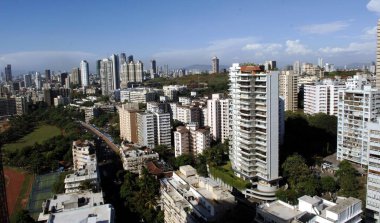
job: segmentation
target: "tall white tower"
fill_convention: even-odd
[[[80,62],[81,76],[82,87],[87,87],[89,84],[89,65],[87,61],[85,60],[83,60]]]
[[[231,99],[230,108],[230,124],[231,128],[230,143],[230,158],[233,170],[237,176],[253,182],[254,187],[251,191],[251,196],[263,200],[274,200],[279,178],[279,152],[280,122],[280,115],[278,84],[278,72],[266,72],[262,70],[257,66],[240,66],[236,63],[231,66],[229,75],[230,83],[230,95]]]
[[[376,88],[379,89],[380,89],[380,19],[378,20],[377,29],[377,42],[376,59]]]

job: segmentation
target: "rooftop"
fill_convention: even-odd
[[[111,204],[106,204],[104,205],[96,206],[84,208],[76,209],[58,213],[50,214],[49,218],[47,222],[50,223],[65,223],[69,222],[94,223],[110,223],[114,222],[114,210]]]
[[[326,211],[330,211],[334,213],[338,214],[346,210],[351,206],[353,205],[361,202],[361,200],[351,197],[343,199],[338,199],[336,203],[337,203],[337,205],[326,208]]]
[[[266,203],[260,206],[259,206],[262,210],[271,214],[278,217],[279,218],[288,221],[293,219],[301,215],[304,212],[299,211],[297,208],[279,200],[278,200],[271,203]]]

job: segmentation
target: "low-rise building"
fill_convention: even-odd
[[[49,219],[51,216],[57,213],[61,213],[84,208],[82,209],[103,205],[104,203],[103,194],[102,192],[94,193],[87,191],[82,192],[61,194],[53,195],[53,197],[44,201],[42,205],[42,212],[39,214],[38,221],[46,221],[50,222]],[[76,218],[76,222],[78,222]]]
[[[140,173],[140,172],[146,163],[146,162],[159,159],[159,155],[155,152],[150,149],[147,149],[143,150],[132,147],[127,148],[129,147],[122,146],[119,150],[124,170],[126,170],[135,173]]]
[[[82,186],[84,182],[88,182],[95,190],[99,188],[100,180],[97,166],[96,162],[92,164],[87,164],[87,166],[83,169],[78,170],[71,174],[66,175],[65,180],[64,178],[65,189],[65,193],[69,193],[81,191],[81,186]]]
[[[170,178],[165,178],[161,179],[161,200],[165,216],[164,218],[166,223],[204,222],[217,221],[229,210],[235,205],[235,198],[230,192],[224,189],[215,181],[210,178],[207,178],[199,176],[194,168],[188,165],[186,166],[181,166],[179,171],[173,172],[173,176]]]
[[[256,213],[255,222],[262,223],[299,223],[303,222],[306,223],[310,222],[327,223],[343,223],[347,222],[354,223],[361,222],[362,202],[358,199],[350,197],[348,198],[338,198],[335,203],[321,198],[317,196],[311,197],[307,195],[298,198],[298,205],[293,206],[281,201],[276,201],[259,205],[256,209]]]
[[[211,140],[210,127],[206,126],[201,128],[198,127],[197,123],[190,123],[185,126],[181,126],[177,127],[177,129],[174,133],[174,137],[175,155],[176,157],[181,155],[190,153],[194,155],[202,154],[205,149],[210,148]]]
[[[92,164],[97,162],[96,159],[95,149],[94,144],[92,141],[85,140],[85,141],[78,140],[73,142],[72,150],[73,158],[73,166],[75,171],[78,170],[85,169],[88,164]]]

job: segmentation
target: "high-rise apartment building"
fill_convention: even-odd
[[[298,75],[295,75],[293,71],[289,70],[291,71],[282,71],[279,76],[279,95],[283,97],[284,99],[285,105],[285,110],[296,111],[297,111],[298,107],[298,92],[297,87],[298,79]]]
[[[138,136],[138,144],[149,147],[149,148],[153,148],[157,145],[165,145],[169,147],[171,146],[171,132],[170,117],[170,113],[150,112],[141,112],[137,114]]]
[[[271,200],[275,199],[275,192],[278,186],[279,172],[279,146],[280,128],[280,116],[285,115],[280,111],[278,85],[278,72],[267,72],[263,70],[258,66],[241,66],[235,62],[230,69],[229,77],[230,81],[230,87],[229,92],[231,100],[230,107],[230,124],[231,128],[230,143],[230,158],[233,170],[237,176],[258,183],[251,191],[251,196],[263,200]]]
[[[149,147],[150,148],[154,148],[156,144],[155,143],[155,118],[153,113],[149,113],[141,112],[142,113],[137,113],[138,133],[138,144]]]
[[[27,97],[23,96],[18,96],[20,97],[15,97],[16,109],[16,114],[19,115],[23,115],[28,113],[28,106]]]
[[[112,54],[110,58],[110,59],[112,62],[112,73],[113,77],[112,78],[114,90],[119,89],[120,87],[120,76],[119,69],[120,65],[119,63],[119,59],[118,55]]]
[[[24,83],[26,88],[33,86],[32,85],[32,78],[30,74],[25,74],[24,77]]]
[[[71,83],[78,86],[82,85],[81,76],[81,71],[78,67],[72,69],[72,72],[70,76],[70,83]]]
[[[150,72],[151,78],[154,78],[157,73],[157,67],[156,60],[151,60],[151,68]]]
[[[309,114],[324,113],[329,115],[333,115],[338,116],[338,93],[339,89],[344,89],[345,85],[338,81],[334,81],[330,79],[324,79],[323,81],[314,83],[315,84],[310,84],[304,85],[304,113]]]
[[[5,80],[6,82],[10,82],[12,81],[12,77],[11,64],[8,64],[5,68]]]
[[[39,72],[36,72],[35,77],[35,87],[37,90],[41,90],[42,86],[42,82],[41,75]]]
[[[159,145],[165,145],[170,148],[171,146],[171,128],[170,119],[171,121],[170,113],[154,112],[153,113],[155,117],[155,126],[156,144]]]
[[[46,69],[45,72],[45,81],[46,83],[50,83],[51,81],[51,71],[48,69]]]
[[[367,184],[367,188],[366,207],[369,211],[369,215],[374,221],[370,222],[380,222],[380,117],[377,120],[368,124],[368,140],[369,144],[368,151],[368,167]]]
[[[293,65],[293,74],[295,75],[299,75],[303,74],[301,72],[301,65],[300,61],[295,61]]]
[[[116,88],[115,87],[113,79],[114,77],[114,70],[113,68],[114,64],[112,61],[112,60],[107,59],[103,59],[100,63],[100,71],[101,85],[102,95],[111,95]]]
[[[229,101],[228,99],[224,99],[222,95],[220,94],[213,94],[211,99],[207,100],[207,123],[204,124],[208,126],[209,126],[213,140],[221,140],[222,142],[229,137],[229,107],[228,105]]]
[[[128,83],[138,83],[143,81],[143,64],[141,61],[137,61],[137,62],[132,61],[130,62],[121,64],[121,69],[120,73],[121,77],[121,84],[122,88],[126,88],[128,87]]]
[[[212,59],[212,69],[211,73],[219,73],[219,60],[215,55]]]
[[[138,103],[127,103],[122,105],[122,106],[118,108],[119,112],[120,124],[120,137],[122,140],[126,140],[129,142],[136,143],[138,142],[137,123],[137,114],[139,110],[139,108]]]
[[[376,88],[379,89],[380,89],[380,19],[378,20],[377,29],[377,42],[376,59]]]
[[[89,65],[87,61],[86,60],[82,60],[80,63],[81,79],[81,83],[82,87],[87,87],[89,84]]]
[[[367,127],[370,121],[374,120],[380,116],[380,91],[371,87],[370,85],[363,86],[359,86],[352,88],[348,88],[343,90],[339,90],[338,115],[337,144],[337,160],[348,160],[363,165],[368,165],[368,134]]]
[[[127,60],[127,58],[125,53],[121,53],[120,56],[120,65],[126,62]]]

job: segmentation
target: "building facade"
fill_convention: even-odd
[[[89,86],[89,65],[87,61],[86,60],[82,60],[80,63],[81,79],[81,83],[82,87],[86,87]]]
[[[126,140],[129,142],[137,143],[138,141],[138,135],[137,118],[137,114],[139,110],[138,103],[126,103],[128,104],[124,104],[120,107],[118,107],[119,115],[120,121],[119,119],[120,127],[120,137],[122,140]]]
[[[380,114],[380,92],[376,89],[370,87],[372,86],[360,86],[356,88],[349,88],[339,91],[338,113],[337,146],[337,160],[348,160],[363,165],[368,165],[368,151],[367,149],[369,144],[367,127],[370,121],[376,120],[376,119]]]
[[[212,58],[212,69],[211,73],[219,73],[219,60],[216,56]]]
[[[298,90],[297,86],[298,82],[298,75],[296,75],[291,71],[283,71],[280,73],[279,80],[279,95],[283,97],[284,98],[285,106],[285,110],[296,111],[298,110]]]
[[[229,80],[230,78],[230,88],[229,90],[231,99],[230,108],[230,123],[231,127],[230,144],[230,150],[229,154],[233,170],[237,176],[254,182],[257,187],[252,190],[252,196],[261,199],[274,199],[279,177],[279,147],[280,127],[280,115],[278,85],[278,72],[271,72],[267,73],[257,66],[244,66],[234,63],[230,69]]]

